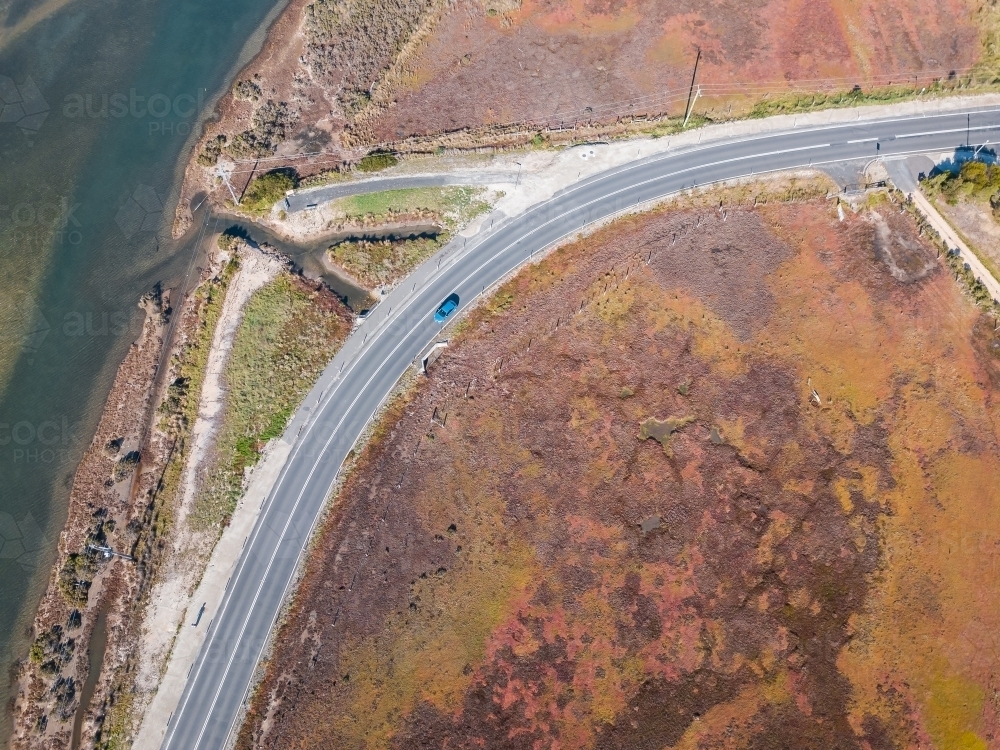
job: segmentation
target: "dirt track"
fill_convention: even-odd
[[[982,551],[1000,542],[1000,522],[995,520],[997,462],[995,333],[975,324],[977,314],[894,205],[838,223],[832,205],[815,203],[782,206],[671,211],[621,222],[521,273],[476,314],[424,383],[393,407],[382,436],[366,451],[334,507],[241,736],[241,747],[779,747],[948,747],[992,738],[998,721],[989,651],[1000,620],[995,579],[982,567]],[[665,419],[677,431],[642,440],[641,426]]]

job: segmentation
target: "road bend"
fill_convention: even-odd
[[[214,750],[224,748],[234,730],[268,637],[293,582],[300,557],[346,456],[408,366],[442,331],[432,316],[439,303],[453,291],[460,296],[462,309],[536,253],[595,222],[682,190],[754,175],[848,161],[929,152],[945,152],[1000,140],[1000,108],[792,129],[785,132],[720,141],[645,158],[585,179],[515,217],[503,220],[470,241],[457,238],[398,287],[353,334],[329,366],[284,436],[293,447],[248,539],[167,730],[162,747],[166,750]]]

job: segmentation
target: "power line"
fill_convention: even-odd
[[[704,98],[732,95],[762,95],[792,93],[829,93],[821,89],[853,88],[904,85],[916,85],[944,80],[955,80],[974,71],[972,67],[961,70],[936,70],[913,73],[890,73],[867,76],[862,79],[851,76],[752,82],[722,82],[698,84],[699,95]],[[656,109],[660,115],[673,105],[688,100],[693,89],[679,87],[617,101],[556,111],[550,114],[506,124],[501,128],[511,128],[537,126],[550,128],[557,124],[561,130],[564,123],[572,121],[574,126],[581,121],[604,117],[632,115],[643,108]],[[340,152],[319,150],[266,157],[238,158],[232,160],[235,165],[258,163],[285,162],[331,156],[329,161],[314,162],[312,166],[344,163]],[[244,170],[234,169],[229,174],[252,174],[253,169]]]

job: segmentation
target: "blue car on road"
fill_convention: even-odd
[[[442,323],[458,308],[459,302],[459,296],[454,293],[447,297],[437,309],[434,316],[435,322]]]

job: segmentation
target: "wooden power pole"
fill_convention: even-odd
[[[699,46],[698,48],[692,78],[689,90],[689,94],[686,107],[684,122],[685,127],[690,117],[694,102],[694,94],[697,72],[700,61],[701,51]]]

